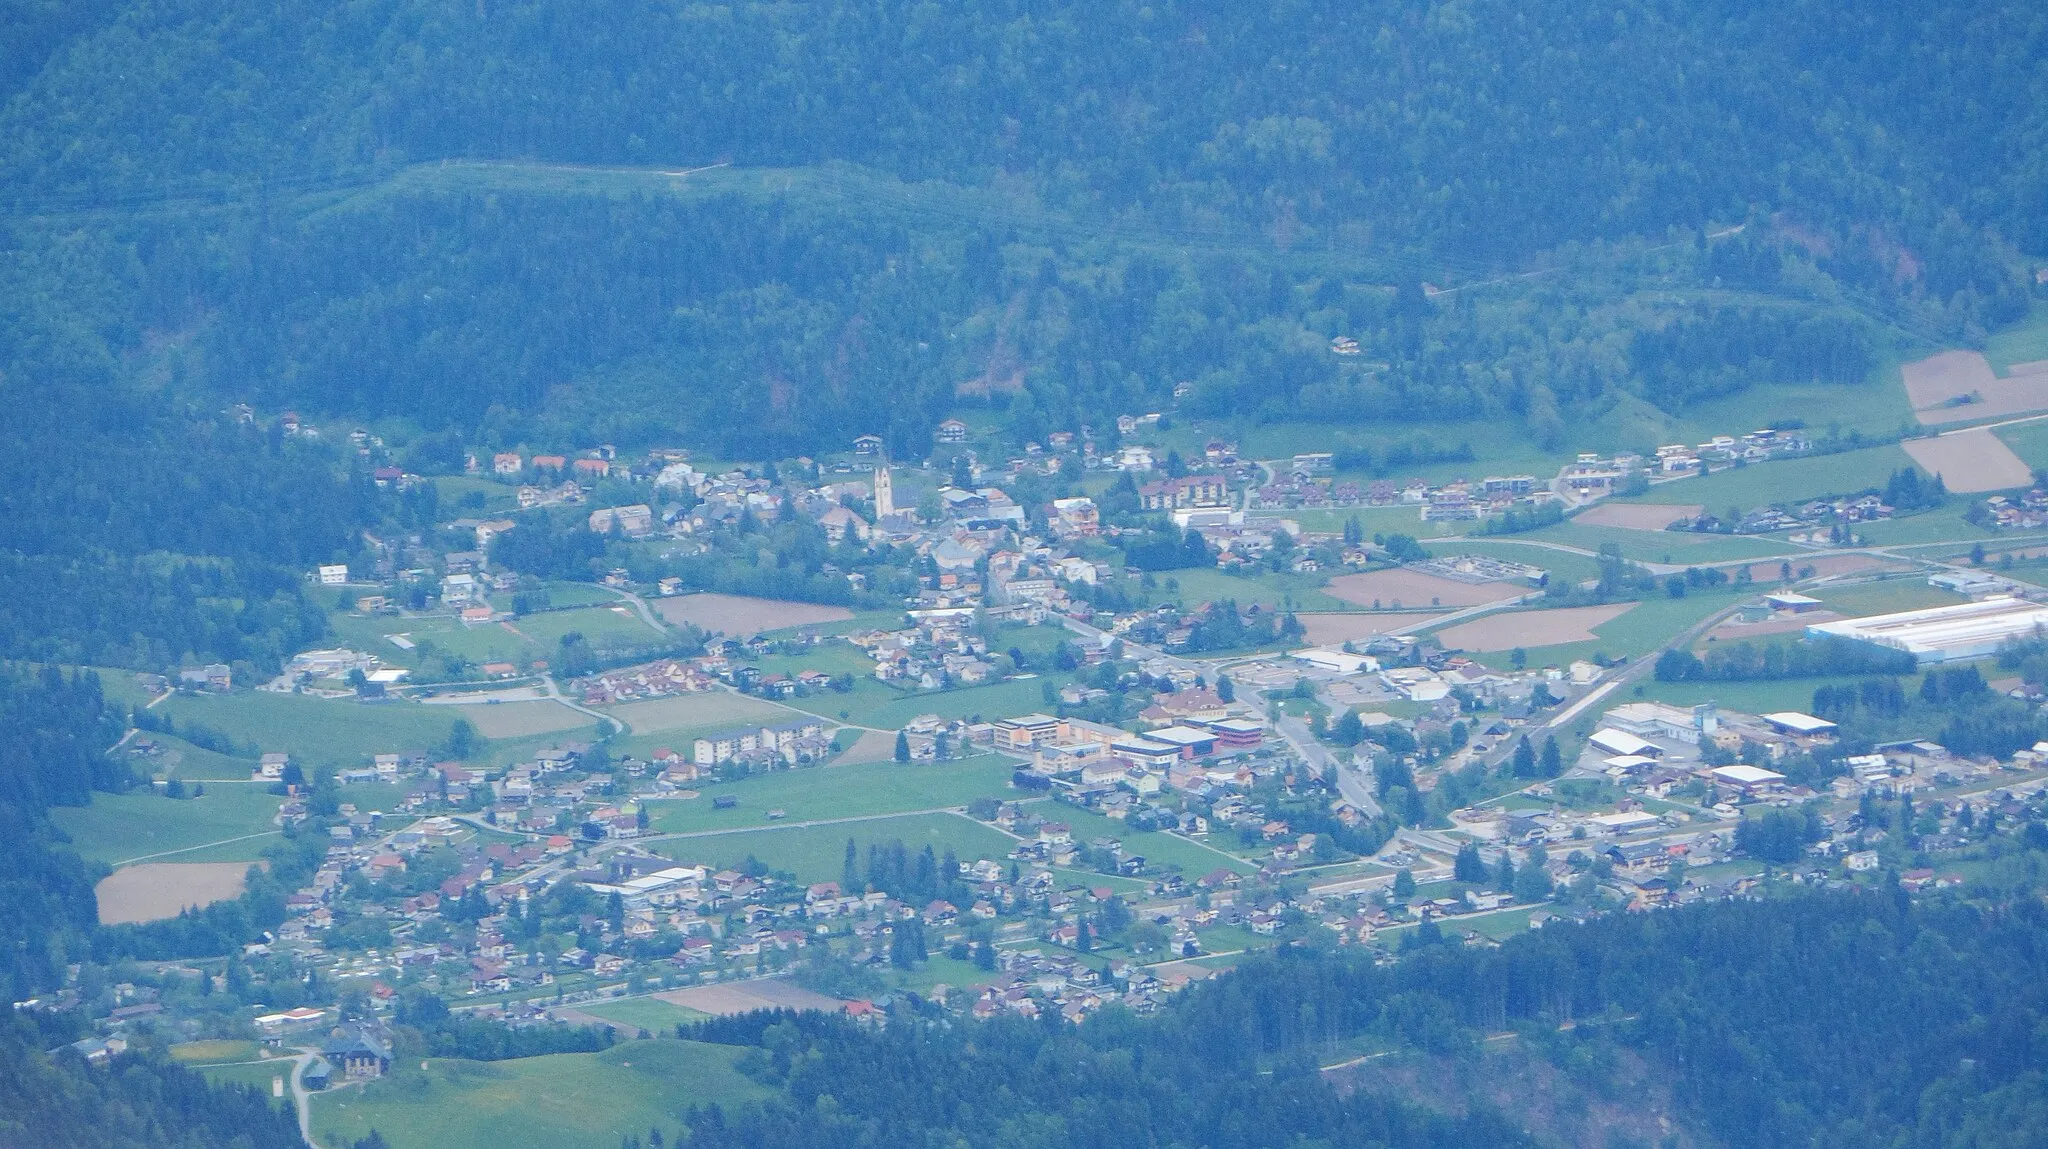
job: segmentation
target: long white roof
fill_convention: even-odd
[[[1864,640],[1919,654],[1941,652],[1953,648],[1991,643],[2031,634],[2038,628],[2048,629],[2048,606],[2001,595],[1974,602],[1853,619],[1817,623],[1806,627],[1808,634]]]

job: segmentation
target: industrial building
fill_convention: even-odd
[[[1815,623],[1805,628],[1809,638],[1830,637],[1863,641],[1911,653],[1922,664],[1978,659],[1994,655],[2003,642],[2048,631],[2048,606],[2004,596],[1974,602],[1862,618]]]

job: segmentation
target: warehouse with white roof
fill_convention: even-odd
[[[2048,631],[2048,606],[2020,599],[2001,596],[1968,603],[1860,618],[1816,623],[1805,628],[1806,636],[1853,639],[1908,652],[1923,664],[1976,659],[1992,656],[2005,641],[2033,635],[2037,630]]]

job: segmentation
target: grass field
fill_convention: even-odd
[[[662,833],[740,829],[773,825],[767,811],[781,809],[789,822],[900,813],[965,805],[976,797],[1016,798],[1007,785],[1014,765],[993,755],[953,762],[929,764],[879,763],[783,771],[730,783],[703,785],[698,799],[655,802],[650,805],[650,824]],[[733,796],[740,805],[723,811],[712,808],[714,797]]]
[[[1291,600],[1296,610],[1355,610],[1353,605],[1331,596],[1322,589],[1323,579],[1317,576],[1273,573],[1269,572],[1249,577],[1212,570],[1183,570],[1159,578],[1163,588],[1170,577],[1178,583],[1180,603],[1190,607],[1227,598],[1235,599],[1242,608],[1257,603],[1276,610]]]
[[[1589,659],[1598,654],[1635,657],[1656,649],[1691,625],[1748,597],[1730,592],[1712,593],[1695,592],[1677,600],[1661,595],[1649,597],[1616,618],[1593,628],[1596,640],[1525,649],[1529,666],[1564,665],[1576,659]],[[1474,656],[1491,666],[1508,667],[1508,654],[1493,653]]]
[[[1597,552],[1605,543],[1618,546],[1623,557],[1631,560],[1689,565],[1765,557],[1784,552],[1787,548],[1777,541],[1685,532],[1645,531],[1621,527],[1595,526],[1568,521],[1518,536],[1529,540],[1558,543]]]
[[[443,708],[398,701],[371,704],[287,694],[249,691],[223,695],[187,695],[171,698],[156,709],[172,716],[176,724],[199,723],[225,733],[239,743],[253,742],[263,750],[289,752],[306,765],[354,765],[377,753],[422,750],[446,740],[457,715]]]
[[[409,1067],[360,1090],[337,1090],[315,1097],[312,1114],[316,1138],[323,1146],[347,1145],[377,1129],[394,1149],[615,1149],[626,1135],[646,1138],[649,1129],[661,1125],[672,1138],[688,1106],[715,1101],[728,1106],[761,1097],[763,1089],[734,1070],[739,1048],[669,1040],[623,1043],[597,1054],[564,1054],[488,1063],[436,1059],[423,1071]]]
[[[1972,500],[1965,496],[1953,496],[1945,506],[1884,521],[1862,524],[1857,527],[1857,534],[1874,545],[1915,544],[1951,541],[1993,540],[1999,533],[1989,528],[1980,528],[1967,523],[1963,517]]]
[[[902,611],[865,611],[855,613],[851,619],[822,622],[761,632],[763,636],[771,639],[804,631],[824,636],[842,636],[868,630],[888,630],[898,628],[903,624],[905,616]]]
[[[276,1058],[268,1061],[243,1064],[226,1064],[197,1066],[198,1070],[211,1083],[217,1085],[239,1084],[254,1087],[266,1097],[272,1096],[273,1079],[283,1077],[286,1083],[286,1097],[289,1098],[289,1085],[292,1063],[288,1058]]]
[[[1151,865],[1178,869],[1190,879],[1223,867],[1245,874],[1256,872],[1257,867],[1235,856],[1200,843],[1164,832],[1131,830],[1124,822],[1070,806],[1046,802],[1032,807],[1034,813],[1048,820],[1068,823],[1075,842],[1084,845],[1098,837],[1114,838],[1124,843],[1126,852],[1144,856]]]
[[[609,708],[606,712],[629,726],[634,734],[660,734],[723,728],[748,724],[774,723],[794,717],[780,707],[760,700],[722,690],[715,690],[707,693],[677,696],[623,704]]]
[[[237,1039],[215,1039],[183,1042],[170,1046],[168,1052],[173,1060],[187,1064],[197,1064],[250,1061],[258,1059],[260,1048],[256,1042]]]
[[[1994,433],[2012,449],[2029,466],[2036,469],[2048,468],[2048,419],[1999,428]]]
[[[710,1015],[689,1008],[672,1004],[650,996],[629,998],[594,1005],[578,1004],[577,1010],[629,1030],[643,1030],[654,1036],[672,1034],[677,1025],[702,1020]]]
[[[1828,455],[1772,461],[1721,471],[1711,475],[1653,486],[1647,494],[1631,497],[1634,502],[1700,504],[1718,515],[1731,506],[1747,509],[1768,504],[1807,499],[1826,494],[1845,494],[1871,487],[1882,488],[1892,473],[1911,464],[1911,458],[1898,446],[1890,444]]]
[[[257,765],[256,760],[232,757],[194,746],[178,737],[149,732],[137,736],[154,741],[164,749],[159,755],[137,760],[138,766],[153,773],[162,773],[187,781],[236,780],[246,781]]]
[[[1640,684],[1640,696],[1631,688],[1630,695],[1677,706],[1688,707],[1711,701],[1727,709],[1753,714],[1787,710],[1806,712],[1811,705],[1814,691],[1823,686],[1855,684],[1865,676],[1830,676],[1767,681],[1674,683],[1646,680]]]
[[[246,784],[209,786],[202,797],[172,800],[144,787],[121,795],[97,793],[87,808],[52,808],[51,817],[71,839],[74,850],[89,860],[116,863],[144,856],[274,831],[272,821],[281,800],[262,788]],[[231,843],[202,856],[180,854],[166,861],[255,861],[274,839],[266,837]]]
[[[2028,316],[2018,323],[1991,335],[1986,344],[1985,355],[1995,370],[2004,373],[2015,363],[2033,362],[2048,359],[2048,304],[2036,298],[2032,303]]]
[[[597,647],[609,644],[637,645],[659,642],[665,635],[648,626],[629,605],[609,596],[590,605],[532,614],[506,622],[470,626],[449,615],[361,617],[347,611],[330,614],[330,622],[341,644],[374,654],[394,665],[418,667],[428,646],[480,663],[554,657],[562,635],[577,631]],[[403,635],[415,646],[408,650],[394,645],[387,636]],[[591,597],[565,589],[563,593],[573,599]]]
[[[787,700],[787,705],[826,718],[884,730],[895,730],[923,714],[935,714],[945,718],[970,718],[976,715],[989,720],[1048,709],[1043,693],[1045,682],[1057,689],[1068,676],[1047,674],[1034,679],[1022,679],[940,691],[901,691],[870,678],[858,678],[851,693],[828,692]]]
[[[880,818],[826,825],[747,830],[658,843],[658,851],[681,861],[732,867],[753,856],[774,869],[791,872],[804,884],[838,879],[842,874],[846,841],[852,839],[863,856],[868,845],[900,840],[914,853],[929,844],[940,855],[950,847],[961,861],[1004,858],[1015,845],[1013,838],[958,814],[942,813]]]
[[[1824,589],[1815,594],[1829,609],[1848,616],[1857,617],[1955,604],[1964,601],[1962,597],[1929,585],[1920,577]]]

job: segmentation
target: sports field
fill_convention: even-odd
[[[616,1149],[627,1135],[645,1139],[650,1128],[665,1127],[664,1138],[676,1139],[687,1107],[714,1101],[728,1106],[759,1098],[766,1091],[734,1069],[740,1048],[664,1040],[625,1042],[596,1054],[563,1054],[488,1063],[445,1059],[430,1060],[424,1071],[411,1064],[361,1090],[334,1090],[314,1097],[313,1128],[321,1145],[350,1145],[376,1128],[393,1149]]]

